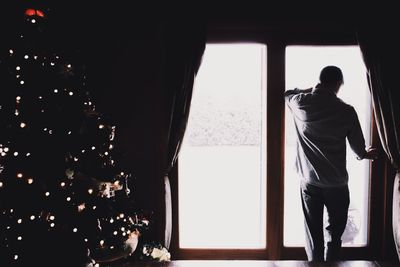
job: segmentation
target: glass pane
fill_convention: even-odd
[[[197,76],[192,99],[190,115],[186,133],[179,157],[179,240],[181,248],[261,248],[266,246],[265,222],[266,218],[265,151],[265,66],[265,46],[257,44],[207,44],[202,64]]]
[[[366,71],[359,48],[355,46],[325,46],[321,47],[289,46],[286,50],[286,89],[297,88],[307,88],[315,86],[319,81],[319,74],[322,68],[327,65],[336,65],[342,69],[344,77],[344,84],[337,95],[346,102],[354,106],[359,118],[367,145],[370,140],[371,110],[371,102],[366,77]],[[344,246],[362,246],[367,245],[369,193],[369,160],[358,161],[348,145],[347,148],[347,168],[349,175],[350,203],[348,224],[342,238]],[[285,177],[284,232],[284,246],[304,246],[304,230],[303,217],[300,199],[299,180],[294,169],[295,149],[295,131],[291,113],[286,106],[285,137]]]

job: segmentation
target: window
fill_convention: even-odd
[[[326,65],[336,65],[342,69],[344,77],[344,84],[338,94],[341,99],[354,106],[359,117],[367,145],[370,140],[371,116],[371,101],[366,78],[366,73],[359,48],[355,46],[344,47],[316,46],[289,46],[286,50],[286,88],[308,88],[317,84],[320,70]],[[344,246],[366,246],[368,239],[368,230],[369,178],[369,161],[358,161],[348,145],[347,147],[347,168],[349,175],[350,202],[348,223],[342,238]],[[284,246],[304,246],[304,228],[302,222],[303,217],[299,191],[299,180],[294,170],[295,148],[295,132],[291,114],[286,106],[285,133],[285,183],[284,227]],[[307,61],[307,68],[303,66]]]
[[[207,45],[200,70],[197,76],[193,94],[189,121],[179,158],[179,243],[181,248],[262,248],[266,246],[266,196],[265,173],[265,88],[264,80],[265,66],[265,46],[254,44],[216,45]]]
[[[294,149],[293,123],[289,112],[285,112],[283,93],[285,89],[315,86],[322,66],[333,64],[342,68],[344,75],[344,84],[339,95],[342,99],[355,107],[361,123],[367,144],[372,139],[371,102],[366,82],[365,68],[358,47],[353,45],[332,46],[326,45],[288,46],[274,44],[255,43],[229,43],[207,44],[202,63],[195,82],[188,125],[179,156],[178,166],[175,170],[176,177],[174,206],[177,214],[174,218],[173,253],[175,259],[305,259],[303,218],[299,194],[298,178],[293,169]],[[376,165],[356,160],[352,151],[348,148],[348,167],[351,199],[349,227],[344,237],[345,259],[365,259],[369,249],[379,241],[376,237],[383,232],[375,227],[380,221],[373,216],[376,212],[376,200],[380,198],[378,188],[371,185],[370,173],[377,175]]]

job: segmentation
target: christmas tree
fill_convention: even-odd
[[[95,104],[87,87],[85,68],[80,56],[64,47],[60,48],[57,42],[47,29],[49,22],[45,9],[24,9],[16,37],[3,43],[0,60],[0,266],[22,265],[37,266],[93,266],[126,258],[136,250],[140,234],[148,228],[149,220],[135,210],[128,182],[132,177],[118,166],[118,156],[115,151],[113,142],[116,129],[105,115],[96,110]],[[151,249],[146,247],[146,254]]]

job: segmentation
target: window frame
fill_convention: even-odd
[[[303,247],[283,247],[284,165],[285,108],[283,94],[285,86],[285,55],[286,47],[290,45],[322,46],[327,45],[343,46],[352,45],[358,45],[352,28],[339,32],[335,30],[334,25],[318,26],[322,28],[307,27],[300,25],[295,33],[284,26],[278,32],[276,27],[260,27],[261,23],[257,23],[243,25],[219,23],[211,24],[209,28],[207,44],[222,43],[258,43],[266,45],[266,60],[267,64],[266,83],[266,120],[267,126],[266,147],[266,174],[267,198],[266,239],[267,247],[263,249],[185,249],[179,247],[178,194],[178,161],[171,173],[171,186],[173,215],[172,216],[173,225],[170,251],[174,259],[181,260],[193,260],[197,259],[218,260],[224,259],[245,260],[306,260],[306,255]],[[388,215],[391,208],[391,190],[388,186],[387,175],[389,164],[383,160],[377,160],[370,163],[370,191],[368,243],[363,247],[344,247],[342,251],[343,258],[348,260],[357,259],[372,260],[385,255],[385,249],[390,241],[390,233],[391,219]],[[377,130],[372,111],[371,128],[371,142],[373,146],[379,147],[379,140]]]

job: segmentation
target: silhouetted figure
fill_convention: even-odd
[[[365,142],[357,114],[354,108],[336,96],[343,82],[343,75],[341,69],[335,66],[326,66],[320,73],[320,83],[314,88],[289,90],[285,92],[285,100],[293,115],[297,136],[297,147],[296,166],[297,172],[301,179],[301,199],[305,222],[306,241],[305,248],[309,261],[331,261],[338,260],[342,242],[341,238],[347,224],[349,202],[348,175],[346,168],[346,138],[358,159],[375,159],[377,155],[376,149],[365,149]],[[328,217],[328,225],[326,229],[329,236],[325,249],[323,225],[323,215],[325,205]]]

